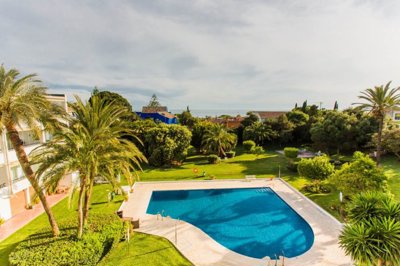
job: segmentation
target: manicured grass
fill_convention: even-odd
[[[189,261],[178,253],[172,244],[167,239],[155,236],[135,232],[133,239],[129,243],[126,241],[119,244],[109,255],[106,260],[102,261],[99,265],[104,266],[112,266],[117,265],[121,266],[150,265],[172,265],[181,266],[192,265]]]
[[[159,249],[155,248],[154,247],[152,256],[147,256],[150,260],[150,262],[141,265],[160,265],[156,263],[151,264],[151,260],[160,253],[160,257],[165,256],[171,257],[179,261],[185,262],[185,260],[173,246],[173,245],[166,240],[160,240],[147,235],[143,235],[135,234],[131,243],[131,245],[135,245],[131,250],[135,249],[137,255],[148,253],[150,243],[154,242],[155,247],[159,247]],[[0,243],[0,265],[8,265],[8,256],[18,243],[26,238],[30,235],[46,227],[49,227],[47,217],[44,213],[34,220]],[[94,213],[114,213],[120,206],[123,200],[123,196],[117,195],[112,202],[108,203],[107,196],[111,188],[109,185],[98,185],[94,187],[92,199],[91,212]],[[53,212],[58,222],[71,217],[77,217],[77,205],[73,204],[70,209],[68,206],[68,198],[66,198],[52,208]],[[165,250],[161,250],[162,246]],[[189,264],[181,264],[185,266]],[[142,243],[146,243],[143,246]],[[118,263],[114,265],[119,265]]]
[[[385,169],[385,173],[388,177],[388,185],[389,189],[394,196],[396,200],[400,201],[400,162],[398,158],[393,156],[389,157],[384,157],[382,161],[382,167]]]
[[[142,181],[176,180],[203,179],[208,179],[212,176],[218,179],[230,179],[244,178],[245,175],[257,175],[257,177],[262,178],[273,177],[278,175],[280,166],[282,176],[293,177],[296,175],[286,169],[286,158],[275,152],[270,151],[262,155],[258,156],[251,154],[241,154],[231,159],[223,160],[217,164],[209,164],[207,160],[207,156],[193,156],[187,159],[181,166],[170,168],[147,168],[140,175]],[[206,177],[201,177],[204,170],[206,173]],[[193,169],[198,169],[196,174]]]

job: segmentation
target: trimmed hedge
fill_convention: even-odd
[[[225,153],[227,158],[231,158],[235,157],[235,152],[234,151],[230,151]]]
[[[333,165],[330,162],[329,158],[326,156],[318,156],[311,159],[301,159],[301,160],[298,165],[298,171],[300,176],[307,177],[313,179],[322,180],[327,178],[333,174],[335,170]]]
[[[216,164],[220,162],[220,158],[216,155],[209,155],[208,158],[208,162],[211,164]]]
[[[79,241],[76,237],[77,223],[76,218],[67,220],[59,224],[61,235],[57,238],[53,238],[50,228],[48,228],[30,236],[29,238],[21,242],[9,256],[9,261],[11,266],[45,265],[95,265],[120,241],[123,233],[123,224],[119,217],[114,214],[92,214],[89,219],[88,224],[89,224],[83,237]]]
[[[264,153],[265,153],[265,151],[263,147],[261,146],[256,146],[251,149],[251,153],[258,155],[260,155]]]
[[[284,149],[284,153],[285,157],[294,159],[297,158],[297,157],[299,153],[299,149],[294,147],[285,147]]]
[[[245,140],[247,141],[243,141],[242,145],[245,150],[245,151],[250,152],[256,145],[256,143],[254,141],[250,140]]]

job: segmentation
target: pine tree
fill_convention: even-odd
[[[339,102],[335,101],[334,108],[334,110],[338,110],[338,103]]]
[[[302,111],[305,112],[307,108],[307,101],[306,99],[303,103],[302,107]]]
[[[159,107],[161,106],[160,102],[159,102],[157,97],[156,94],[153,94],[148,105],[148,107]]]

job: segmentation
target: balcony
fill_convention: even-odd
[[[9,163],[17,162],[18,160],[18,159],[14,150],[12,148],[8,153],[9,159],[8,157]],[[34,144],[26,146],[24,146],[25,151],[28,156],[31,152],[33,150],[38,147],[42,143],[34,143]],[[5,159],[4,156],[3,151],[0,150],[0,164],[4,164],[5,163]]]

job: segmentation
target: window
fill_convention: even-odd
[[[53,138],[52,134],[46,131],[45,134],[45,140],[46,142],[51,140]]]
[[[35,144],[40,143],[40,141],[39,139],[32,130],[28,130],[30,131],[22,131],[18,132],[19,134],[19,136],[22,141],[24,146],[27,146]],[[13,146],[9,138],[7,138],[7,143],[8,147],[10,150],[13,149]]]
[[[395,113],[394,116],[394,120],[400,121],[400,113]]]
[[[22,168],[19,166],[13,166],[15,167],[11,167],[11,171],[12,179],[15,183],[16,182],[25,178],[24,174],[23,173]]]

